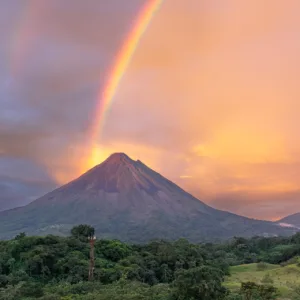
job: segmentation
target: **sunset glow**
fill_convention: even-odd
[[[154,14],[159,8],[163,0],[149,0],[141,10],[124,44],[116,56],[116,60],[113,64],[112,68],[108,75],[108,80],[105,87],[99,91],[98,102],[94,119],[92,123],[89,135],[91,151],[88,160],[84,162],[80,172],[85,171],[102,161],[101,156],[101,147],[97,146],[99,142],[100,135],[105,119],[105,115],[108,110],[122,78],[129,64],[141,38],[152,18]]]
[[[71,9],[68,1],[31,1],[19,5],[8,2],[7,11],[0,12],[5,30],[0,31],[3,49],[0,53],[1,67],[0,147],[2,176],[35,182],[41,177],[55,186],[68,182],[104,160],[113,152],[123,152],[134,159],[138,159],[211,206],[256,218],[275,219],[300,210],[300,141],[299,137],[300,85],[300,36],[299,1],[219,0],[215,1],[181,0],[129,0],[95,1],[90,6],[83,1],[73,1]],[[27,189],[30,197],[37,197],[34,189]]]

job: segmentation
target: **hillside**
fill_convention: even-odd
[[[226,239],[237,235],[247,237],[255,235],[287,235],[292,233],[296,230],[281,227],[271,222],[255,220],[247,218],[213,208],[200,201],[170,181],[148,167],[140,161],[135,161],[122,153],[115,153],[101,164],[95,167],[75,180],[53,191],[24,207],[14,209],[0,213],[0,239],[11,238],[22,230],[29,234],[40,235],[51,233],[62,235],[68,234],[70,228],[74,225],[82,223],[93,225],[99,236],[107,238],[116,238],[124,241],[137,242],[143,242],[157,238],[175,239],[183,237],[195,242]]]
[[[291,215],[290,215],[281,219],[282,220],[277,221],[277,223],[286,224],[286,225],[290,225],[300,228],[300,213],[296,213]]]
[[[225,287],[232,291],[238,291],[242,282],[254,282],[258,284],[263,284],[266,278],[270,278],[268,283],[274,285],[279,291],[281,297],[284,297],[284,299],[298,299],[297,295],[294,290],[296,286],[300,286],[300,267],[295,264],[291,264],[283,267],[279,265],[266,264],[266,269],[262,270],[258,270],[256,263],[251,264],[235,266],[230,268],[230,274],[232,275],[226,277],[225,283]]]

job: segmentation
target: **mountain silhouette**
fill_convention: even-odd
[[[78,224],[89,224],[95,227],[97,236],[105,238],[113,238],[131,242],[145,242],[149,240],[158,238],[171,239],[186,238],[194,242],[223,240],[234,236],[273,235],[285,235],[293,233],[294,229],[284,228],[271,222],[251,219],[212,208],[194,197],[138,160],[134,161],[123,153],[115,153],[102,163],[96,166],[78,178],[25,206],[6,211],[0,213],[0,239],[11,238],[20,232],[25,232],[32,235],[57,234],[64,235],[68,234],[71,227]]]
[[[278,221],[277,222],[277,223],[282,225],[283,226],[293,226],[297,228],[300,228],[300,213],[297,213],[290,215],[283,218]]]

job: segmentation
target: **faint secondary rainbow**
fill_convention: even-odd
[[[122,78],[134,54],[140,40],[147,28],[151,20],[155,13],[159,8],[163,1],[164,0],[149,0],[139,14],[131,31],[130,31],[126,40],[118,54],[112,68],[109,73],[108,80],[103,91],[102,89],[98,97],[96,110],[96,114],[93,120],[88,137],[89,137],[89,157],[88,166],[84,166],[85,168],[93,166],[97,161],[98,153],[97,155],[98,149],[97,145],[99,136],[103,127],[105,119],[105,115],[108,110]]]
[[[43,0],[29,0],[21,5],[23,6],[20,12],[19,18],[15,25],[15,28],[11,38],[11,49],[10,53],[11,71],[11,75],[15,78],[19,76],[23,69],[31,50],[35,47],[33,44],[39,30],[39,23],[47,9],[46,6],[46,2]]]

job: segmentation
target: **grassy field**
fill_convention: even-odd
[[[264,270],[258,270],[257,264],[249,264],[236,266],[230,268],[231,276],[226,277],[225,286],[233,291],[240,289],[241,282],[251,281],[259,284],[263,282],[266,277],[271,278],[272,282],[271,284],[278,288],[281,294],[279,299],[288,299],[295,300],[300,299],[300,295],[296,295],[292,289],[296,286],[300,286],[300,268],[295,264],[288,265],[283,267],[279,265],[266,264]]]

